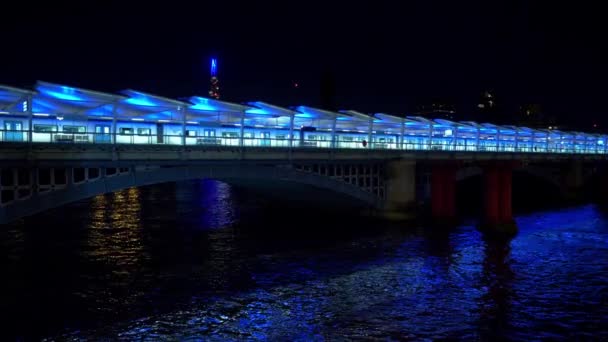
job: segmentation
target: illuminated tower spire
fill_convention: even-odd
[[[212,98],[219,99],[220,95],[219,90],[219,81],[217,77],[217,59],[215,58],[211,58],[211,62],[210,75],[211,73],[210,85],[209,96]]]

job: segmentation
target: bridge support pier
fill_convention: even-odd
[[[412,218],[415,205],[416,195],[416,165],[414,161],[398,160],[389,162],[386,166],[387,173],[386,186],[386,193],[384,211],[384,217],[391,219],[405,219]]]
[[[431,172],[431,206],[432,218],[438,223],[453,223],[456,217],[455,200],[456,167],[453,165],[447,164],[449,165],[442,164],[444,165],[434,165]]]
[[[603,205],[608,204],[608,168],[604,165],[598,168],[597,173],[597,183],[593,190],[592,194],[594,199],[595,200]]]
[[[562,198],[568,201],[578,201],[581,199],[583,183],[583,165],[581,161],[571,161],[568,166],[561,169],[560,177],[561,179],[560,183],[561,187],[560,191],[562,195]]]
[[[484,167],[484,200],[485,206],[482,224],[482,228],[491,231],[496,232],[513,234],[517,232],[517,228],[512,216],[512,165],[495,163]]]

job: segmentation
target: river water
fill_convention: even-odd
[[[416,224],[390,223],[362,217],[344,218],[344,214],[330,214],[314,207],[288,208],[221,182],[204,180],[134,188],[85,200],[2,227],[0,231],[0,310],[3,340],[117,340],[346,340],[357,339],[432,340],[445,338],[467,340],[608,339],[608,235],[608,216],[604,210],[592,204],[517,215],[518,235],[509,240],[487,237],[476,229],[472,220],[447,231]]]

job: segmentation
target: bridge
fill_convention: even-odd
[[[350,110],[334,112],[305,106],[286,108],[258,101],[238,104],[196,96],[180,99],[171,99],[134,90],[112,94],[39,81],[32,90],[0,85],[0,223],[5,223],[77,200],[128,187],[197,178],[212,178],[234,183],[253,184],[268,182],[316,187],[340,194],[362,205],[394,217],[413,210],[421,198],[430,200],[433,218],[448,221],[455,217],[455,182],[479,174],[484,178],[484,222],[491,227],[506,227],[512,225],[511,188],[513,170],[522,170],[552,183],[565,194],[576,192],[585,181],[602,170],[608,153],[605,135],[495,125],[490,123],[458,122],[414,116],[398,116],[381,113],[368,114]]]

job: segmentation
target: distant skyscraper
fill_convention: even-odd
[[[494,96],[490,91],[485,91],[482,96],[479,105],[478,103],[478,108],[479,108],[483,111],[488,111],[494,108],[496,105],[495,101]]]
[[[476,116],[476,120],[482,122],[502,122],[501,118],[499,117],[497,105],[496,101],[495,96],[490,90],[484,91],[478,104],[477,105],[478,111]]]
[[[449,99],[441,98],[433,98],[428,101],[421,104],[416,107],[415,115],[420,115],[432,119],[440,119],[453,120],[457,119],[456,115],[456,111],[455,107]]]
[[[543,113],[540,104],[532,103],[520,106],[520,110],[519,115],[517,122],[518,125],[525,126],[531,128],[553,129],[553,128],[557,129],[555,122],[552,118],[546,117]]]
[[[219,80],[217,76],[217,67],[218,67],[216,58],[212,58],[211,61],[210,74],[211,76],[210,81],[210,85],[209,96],[212,98],[218,99],[220,98],[219,87]]]

